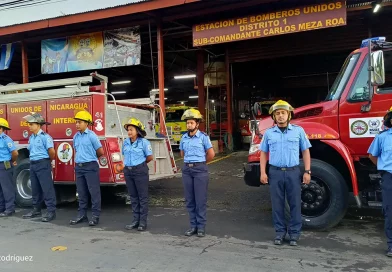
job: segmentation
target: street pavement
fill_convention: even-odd
[[[14,217],[0,219],[0,272],[14,271],[18,272],[31,271],[84,271],[165,271],[169,272],[228,271],[242,272],[251,271],[392,271],[392,259],[388,259],[384,254],[386,247],[382,218],[379,211],[361,212],[351,209],[347,217],[336,227],[329,231],[321,232],[304,230],[298,247],[290,247],[287,243],[281,246],[273,246],[274,231],[272,226],[271,207],[267,185],[258,189],[248,187],[243,183],[242,163],[246,161],[247,152],[238,152],[209,165],[210,177],[206,237],[202,238],[182,236],[188,226],[188,218],[183,197],[181,177],[151,182],[149,187],[150,197],[150,208],[148,232],[126,231],[123,226],[131,222],[132,216],[130,206],[125,204],[125,199],[104,196],[100,225],[92,228],[85,223],[77,226],[69,226],[68,221],[77,214],[77,203],[59,205],[56,220],[49,223],[42,223],[38,219],[28,220],[21,219],[25,210],[18,210]],[[176,162],[181,166],[181,160]]]

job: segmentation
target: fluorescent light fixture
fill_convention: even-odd
[[[184,75],[174,76],[175,79],[183,79],[192,78],[196,78],[196,75],[195,74],[191,74],[189,75]]]
[[[210,101],[213,103],[215,103],[215,101],[213,100]]]
[[[156,101],[159,101],[159,98],[155,98]],[[165,100],[167,100],[166,96],[164,99]]]
[[[376,4],[374,7],[373,11],[374,13],[378,12],[378,11],[381,7],[381,5],[380,4]]]
[[[197,94],[196,96],[189,96],[190,99],[194,98],[198,98]]]
[[[159,89],[153,89],[150,91],[159,91]],[[164,88],[164,91],[168,91],[168,89],[166,88]]]
[[[112,85],[118,85],[131,83],[131,80],[126,80],[124,81],[112,82]]]
[[[76,85],[69,85],[65,86],[65,88],[74,88],[78,86]]]
[[[115,91],[110,93],[114,95],[115,94],[126,94],[126,91]]]

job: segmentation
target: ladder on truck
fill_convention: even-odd
[[[176,164],[172,147],[170,143],[170,134],[165,122],[164,120],[165,135],[160,136],[155,139],[149,138],[150,141],[154,141],[158,139],[165,139],[164,145],[161,141],[157,142],[158,146],[154,150],[154,156],[157,161],[157,167],[163,170],[166,165],[159,163],[169,158],[171,163],[172,169],[175,174],[178,170]],[[159,112],[160,116],[163,116],[163,112],[160,106],[154,102],[158,91],[154,90],[150,91],[150,97],[148,98],[131,99],[117,100],[117,105],[124,105],[136,107],[159,108]],[[155,120],[155,115],[151,118],[154,123],[152,124],[155,129],[155,125],[156,127]],[[155,177],[149,180],[160,179],[159,175]],[[169,154],[167,155],[165,150],[169,150]]]
[[[153,109],[155,114],[155,109],[159,107],[162,116],[162,109],[154,102],[157,91],[150,91],[150,98],[145,98],[126,100],[116,100],[114,96],[107,92],[108,77],[95,73],[91,73],[90,76],[63,79],[12,85],[0,87],[0,104],[14,103],[32,101],[37,101],[64,98],[71,98],[91,95],[93,93],[100,93],[106,97],[110,96],[113,101],[107,101],[108,110],[110,105],[113,104],[113,110],[115,110],[117,122],[122,123],[120,116],[119,109],[121,105],[125,106],[138,107]],[[175,174],[178,170],[174,158],[173,152],[171,147],[167,129],[165,124],[166,135],[163,143],[161,138],[149,138],[150,141],[155,141],[157,145],[154,149],[154,155],[156,162],[158,168],[166,168],[168,165],[162,162],[169,159],[171,166],[171,173]],[[91,84],[94,79],[99,80],[100,86],[82,86],[85,84]],[[121,145],[125,139],[123,128],[118,130],[121,131]],[[161,178],[168,175],[163,174],[154,176],[151,180]],[[162,172],[167,173],[167,170]],[[152,119],[154,123],[156,121]]]

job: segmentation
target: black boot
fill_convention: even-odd
[[[37,208],[34,208],[33,210],[26,214],[21,217],[24,219],[29,219],[37,217],[41,217],[42,213],[41,215],[41,209]]]
[[[1,213],[0,212],[0,217],[7,217],[11,216],[16,212],[14,211],[5,211]]]
[[[185,232],[185,236],[191,236],[197,234],[197,228],[192,228],[190,229]]]
[[[83,222],[87,222],[88,220],[87,216],[85,215],[77,215],[79,216],[74,219],[70,220],[70,225],[75,225]]]
[[[198,237],[205,237],[205,229],[198,229],[197,234]]]
[[[54,211],[50,212],[47,212],[42,218],[42,222],[49,222],[55,219],[56,217],[56,212]]]
[[[138,231],[145,231],[147,228],[147,224],[143,222],[142,222],[139,224]]]
[[[135,229],[139,227],[139,221],[134,220],[131,224],[125,226],[126,229],[129,230]]]
[[[95,216],[92,216],[91,220],[89,222],[89,226],[94,226],[98,225],[99,221],[99,217]]]

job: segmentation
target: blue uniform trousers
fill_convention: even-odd
[[[149,168],[145,162],[136,166],[130,167],[125,166],[124,171],[125,178],[127,187],[130,197],[132,208],[134,220],[143,224],[147,224],[148,208],[148,194],[149,172]]]
[[[302,181],[300,169],[299,167],[286,171],[275,169],[272,165],[269,170],[269,177],[270,191],[272,206],[272,211],[273,219],[276,235],[285,237],[287,231],[292,239],[298,239],[300,235],[302,226],[301,209],[301,185]],[[290,207],[290,213],[291,217],[288,228],[286,227],[285,210],[285,204],[286,198]]]
[[[41,209],[44,200],[46,205],[48,212],[55,212],[56,208],[56,197],[52,175],[52,167],[51,163],[49,159],[43,159],[35,161],[30,161],[30,176],[32,191],[32,203],[35,208]]]
[[[97,162],[93,161],[94,162],[81,163],[83,164],[77,163],[75,165],[76,183],[78,196],[79,200],[79,209],[78,207],[79,216],[83,216],[87,215],[88,203],[89,198],[89,194],[91,195],[92,211],[92,215],[99,218],[101,211],[101,194],[100,187],[99,166]]]
[[[6,170],[3,162],[0,162],[0,212],[7,211],[7,212],[11,212],[15,211],[15,188],[13,184],[12,177],[12,168]]]
[[[208,170],[206,163],[201,163],[189,164],[185,163],[182,170],[182,177],[183,181],[186,204],[190,219],[190,224],[192,228],[204,229],[206,224],[207,199],[208,183],[209,179]]]
[[[386,233],[388,247],[392,247],[392,174],[388,172],[383,172],[382,177],[382,182],[381,186],[382,190],[383,206],[383,211],[385,219],[385,235]]]

